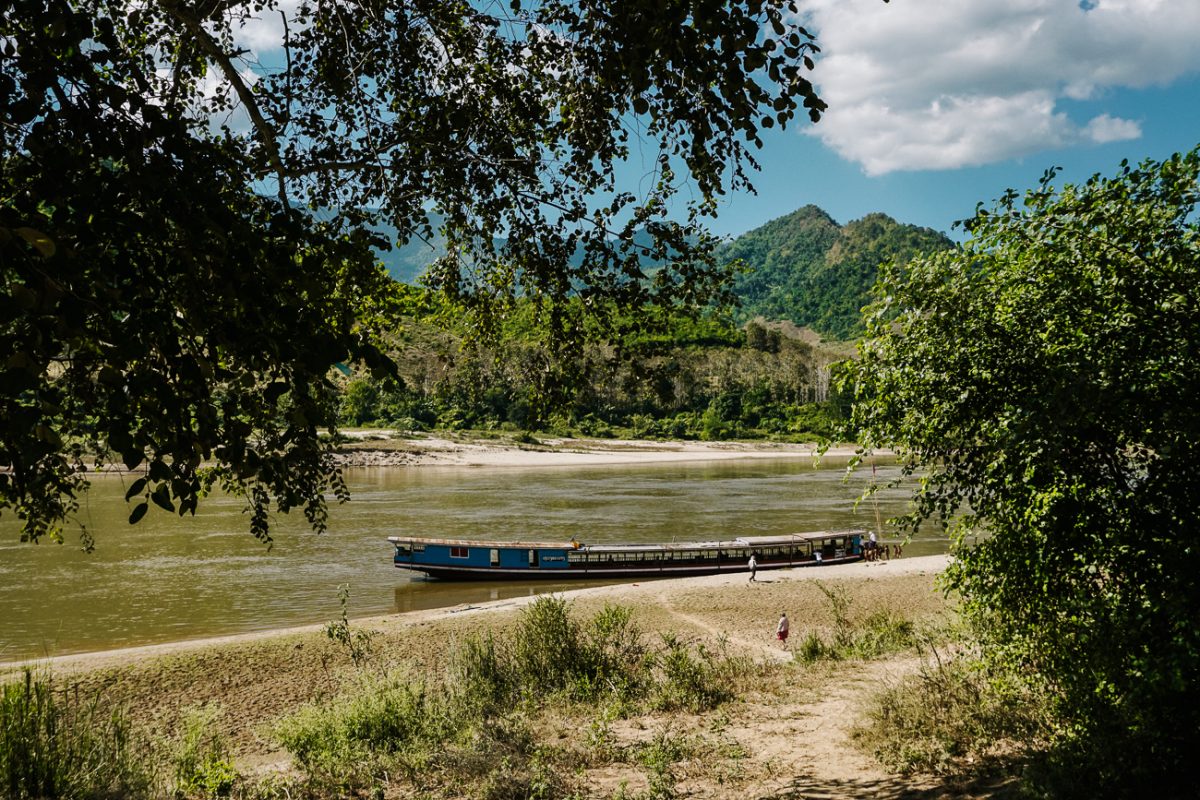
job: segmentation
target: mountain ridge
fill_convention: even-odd
[[[838,339],[852,338],[862,332],[860,308],[868,302],[870,289],[877,279],[880,263],[894,259],[906,261],[912,257],[956,246],[946,235],[931,229],[899,222],[883,212],[873,212],[842,225],[817,205],[810,204],[768,221],[721,246],[717,255],[726,262],[741,260],[746,267],[735,276],[734,291],[740,303],[735,315],[741,323],[757,317],[773,321],[787,321]],[[445,252],[444,240],[437,233],[431,241],[411,240],[379,255],[392,277],[405,283],[416,283],[427,266]],[[394,239],[395,231],[381,228],[380,232]]]
[[[840,226],[824,209],[811,204],[770,221],[734,239],[722,249],[721,256],[729,261],[740,259],[747,267],[735,277],[734,292],[742,303],[736,315],[741,322],[757,317],[808,327],[823,334],[844,340],[862,334],[861,309],[869,300],[870,290],[877,279],[880,265],[890,260],[907,261],[911,258],[956,246],[945,234],[926,228],[900,222],[881,212],[874,212]]]

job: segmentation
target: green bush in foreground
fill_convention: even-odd
[[[369,677],[337,699],[307,707],[281,721],[273,732],[309,778],[310,787],[317,791],[355,791],[388,785],[389,776],[400,775],[427,783],[476,787],[478,797],[566,797],[566,777],[574,773],[569,755],[539,747],[530,730],[530,718],[550,708],[573,709],[580,703],[603,704],[607,714],[626,714],[640,709],[705,711],[733,697],[738,675],[752,669],[751,661],[701,647],[694,649],[668,635],[659,650],[650,650],[627,608],[608,606],[584,623],[575,618],[563,598],[541,597],[527,607],[509,637],[501,641],[490,635],[466,638],[451,652],[442,681],[414,686],[402,676]]]
[[[887,768],[905,774],[917,772],[940,774],[984,771],[1011,759],[1026,760],[1030,750],[1045,739],[1044,702],[1028,686],[992,671],[971,657],[966,656],[925,665],[917,675],[882,687],[872,700],[873,709],[866,725],[855,732],[856,739],[869,744],[876,758]]]
[[[23,679],[0,687],[0,793],[10,800],[30,798],[134,798],[151,796],[152,773],[147,766],[146,746],[132,735],[130,724],[120,710],[102,707],[96,698],[87,699],[55,687],[51,679],[26,670]]]
[[[328,788],[346,788],[365,785],[382,772],[385,757],[391,766],[412,775],[424,768],[434,752],[461,733],[467,721],[465,716],[456,717],[448,704],[432,698],[423,685],[411,685],[398,676],[364,676],[356,686],[330,702],[307,706],[283,719],[274,729],[274,735],[294,757],[298,765],[315,783]]]
[[[180,736],[174,747],[169,759],[174,773],[175,795],[183,797],[220,798],[230,797],[240,777],[233,765],[230,753],[223,737],[215,731],[215,723],[221,712],[218,706],[211,705],[192,709],[184,717]]]
[[[1054,796],[1195,798],[1198,784],[1192,759],[1200,749],[1200,628],[1191,616],[1200,601],[1200,552],[1194,533],[1200,526],[1195,466],[1200,455],[1200,358],[1200,147],[1076,184],[1053,185],[1054,170],[1024,195],[1012,190],[964,223],[971,238],[958,248],[884,270],[857,358],[846,363],[842,388],[854,394],[850,432],[866,451],[887,447],[899,457],[903,476],[919,476],[909,513],[897,519],[901,532],[916,532],[923,522],[951,520],[953,559],[944,576],[996,668],[1035,679],[1048,690],[1054,726],[1049,756],[1065,777],[1038,789]]]

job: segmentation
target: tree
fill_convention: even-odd
[[[0,306],[0,509],[16,512],[27,538],[61,537],[62,522],[75,510],[90,455],[147,471],[129,487],[134,522],[152,506],[187,514],[214,482],[246,496],[255,534],[268,540],[268,512],[302,506],[315,528],[323,526],[325,491],[345,492],[319,436],[336,415],[326,373],[334,363],[361,364],[382,375],[392,369],[374,342],[399,302],[372,251],[389,245],[373,232],[386,222],[407,239],[433,236],[430,219],[440,219],[448,254],[431,270],[431,283],[488,319],[501,316],[517,293],[534,297],[566,348],[579,339],[581,313],[624,307],[701,305],[728,290],[701,224],[725,189],[746,187],[760,130],[824,109],[806,75],[816,48],[787,0],[704,3],[655,0],[598,0],[484,3],[434,1],[176,0],[131,5],[123,0],[10,0],[0,6],[0,264],[5,290]],[[621,190],[616,171],[641,141],[655,167],[643,197]],[[274,25],[277,48],[260,64],[246,44]],[[672,202],[686,179],[696,190],[671,223]],[[647,275],[646,258],[665,265]]]
[[[1022,199],[1012,191],[965,223],[972,237],[962,248],[925,257],[885,273],[869,316],[869,335],[845,374],[855,399],[851,420],[865,448],[896,447],[907,475],[923,475],[912,513],[900,521],[910,530],[931,517],[951,520],[955,559],[947,575],[948,587],[962,593],[965,614],[977,624],[988,656],[1042,682],[1054,698],[1058,736],[1054,754],[1074,769],[1071,784],[1056,787],[1056,795],[1189,796],[1196,783],[1188,756],[1200,743],[1200,630],[1192,616],[1200,601],[1200,487],[1194,476],[1200,442],[1200,243],[1196,218],[1200,151],[1194,151],[1055,190],[1052,171]]]

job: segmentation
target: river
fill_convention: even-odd
[[[589,543],[705,540],[848,527],[874,528],[877,508],[868,502],[855,510],[854,500],[872,473],[866,468],[845,482],[844,462],[815,467],[808,459],[700,462],[636,466],[525,468],[392,467],[346,470],[352,501],[331,509],[328,533],[313,535],[300,514],[275,518],[270,550],[252,538],[239,499],[215,495],[202,503],[197,517],[180,519],[154,508],[138,526],[128,526],[123,477],[97,477],[79,515],[96,539],[95,552],[82,553],[70,528],[64,544],[22,544],[11,513],[0,520],[0,662],[257,631],[333,620],[339,616],[338,586],[350,585],[349,614],[354,617],[447,606],[578,587],[580,583],[457,583],[426,580],[392,568],[388,534],[496,539],[578,540]],[[905,510],[906,492],[885,489],[878,500],[878,516],[884,519]],[[905,556],[946,552],[947,540],[931,534],[909,544]],[[897,474],[897,467],[878,467],[880,484]]]

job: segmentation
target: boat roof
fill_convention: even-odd
[[[827,539],[842,538],[847,536],[864,535],[866,531],[858,529],[846,529],[842,530],[821,531],[790,534],[761,536],[746,536],[738,537],[736,541],[752,546],[771,546],[788,544],[800,541],[818,541]]]
[[[595,553],[614,552],[641,552],[707,549],[736,549],[777,546],[803,542],[812,542],[865,534],[864,530],[854,529],[808,532],[792,534],[757,536],[743,536],[726,541],[651,543],[583,545],[575,541],[561,542],[529,541],[502,541],[396,536],[391,536],[387,539],[394,544],[406,543],[505,549],[547,549],[582,550]]]
[[[729,548],[735,548],[740,546],[737,541],[711,541],[709,542],[683,542],[640,544],[601,544],[583,546],[583,550],[594,553],[615,552],[660,552],[666,550],[722,549]]]
[[[636,552],[645,551],[715,549],[743,549],[786,545],[801,542],[813,542],[865,534],[863,530],[836,530],[777,535],[757,536],[744,536],[726,541],[688,542],[678,542],[654,544],[608,544],[588,545],[581,548],[589,552]]]
[[[427,545],[431,544],[436,545],[459,546],[487,548],[542,549],[575,549],[580,546],[578,542],[558,542],[510,540],[481,540],[450,538],[437,538],[413,536],[388,536],[388,541],[394,544],[405,543]]]

